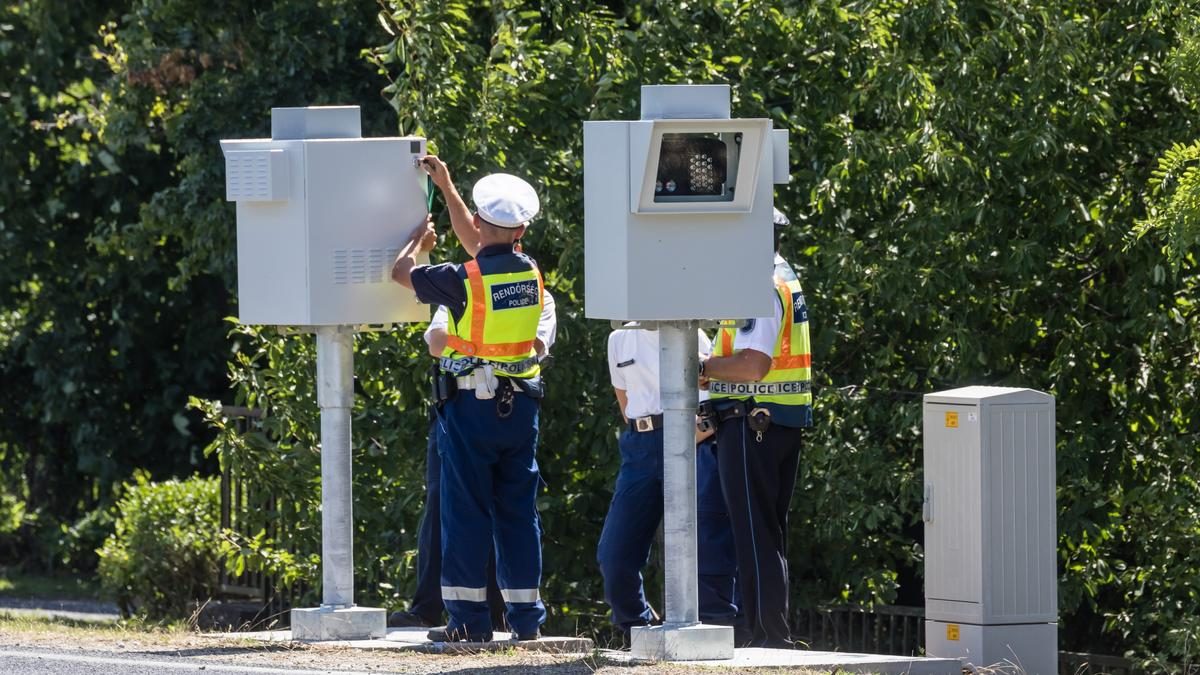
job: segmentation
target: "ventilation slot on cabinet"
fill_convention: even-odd
[[[338,249],[333,252],[333,282],[338,285],[353,284],[372,284],[387,283],[390,278],[391,265],[400,249],[388,249],[375,248],[371,249]]]
[[[348,283],[348,253],[345,249],[334,250],[333,257],[333,278],[335,284],[342,285]]]
[[[288,199],[289,169],[285,152],[280,149],[262,150],[230,151],[225,153],[226,176],[226,199],[230,201],[251,202],[276,201]]]

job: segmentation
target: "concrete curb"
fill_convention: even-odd
[[[341,640],[319,641],[293,640],[290,630],[217,633],[207,633],[202,636],[215,639],[252,640],[267,642],[283,642],[371,650],[390,650],[420,653],[463,655],[477,653],[500,652],[512,650],[558,654],[586,654],[592,652],[594,645],[590,639],[575,637],[543,637],[535,641],[513,641],[509,633],[495,632],[493,641],[482,643],[452,642],[432,642],[426,638],[427,628],[388,628],[386,638],[370,640]]]

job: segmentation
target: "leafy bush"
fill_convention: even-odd
[[[119,502],[115,531],[99,550],[99,574],[103,588],[115,596],[124,614],[140,613],[151,619],[182,618],[189,614],[194,602],[210,598],[216,588],[219,568],[219,485],[216,478],[198,478],[151,483],[141,473]]]
[[[116,518],[113,507],[98,507],[87,513],[72,523],[61,523],[57,529],[58,535],[51,549],[55,556],[55,565],[71,572],[87,574],[95,572],[99,561],[97,552],[106,541],[114,533]]]
[[[9,535],[15,533],[25,520],[25,503],[12,494],[0,493],[0,536]]]
[[[16,496],[0,491],[0,563],[15,556],[20,540],[20,529],[26,520],[25,503]]]

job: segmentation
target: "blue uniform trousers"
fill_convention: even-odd
[[[791,646],[788,609],[789,587],[787,552],[787,516],[796,479],[804,429],[773,424],[760,436],[750,428],[746,416],[721,421],[717,433],[720,480],[733,529],[742,612],[739,627],[739,646],[786,648]]]
[[[438,427],[436,416],[432,416],[428,435],[426,463],[426,498],[418,533],[417,584],[409,610],[431,625],[442,624],[444,608],[441,592],[441,552],[440,491],[441,461],[436,440]],[[489,554],[488,579],[487,593],[493,624],[497,626],[504,621],[504,604],[496,581],[494,555]]]
[[[447,628],[473,639],[492,639],[492,624],[487,605],[487,564],[494,542],[497,578],[507,609],[506,619],[514,632],[521,635],[533,635],[545,620],[546,612],[538,591],[541,573],[541,529],[535,501],[540,481],[535,452],[538,435],[539,403],[520,392],[514,395],[511,416],[500,419],[495,400],[480,400],[468,389],[445,402],[439,411],[437,442],[441,460],[442,597],[450,618]]]
[[[626,429],[619,438],[621,464],[612,501],[605,521],[597,551],[597,558],[604,581],[605,598],[612,609],[612,622],[623,629],[651,623],[652,612],[644,593],[642,570],[648,561],[654,538],[663,517],[663,431],[637,432]],[[735,582],[736,567],[732,536],[716,471],[717,464],[712,443],[703,443],[697,450],[699,606],[701,620],[710,623],[732,623],[737,613]]]
[[[714,437],[697,446],[698,585],[699,616],[703,622],[730,625],[736,622],[741,602],[736,589],[737,562],[732,528],[721,488],[717,450]]]

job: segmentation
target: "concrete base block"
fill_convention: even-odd
[[[734,657],[734,629],[729,626],[697,624],[686,626],[672,626],[634,627],[631,632],[631,655],[637,658],[656,661],[689,661],[730,659]]]
[[[292,639],[311,641],[381,639],[387,635],[386,620],[386,610],[380,608],[352,607],[339,609],[321,608],[292,609],[290,614]]]

